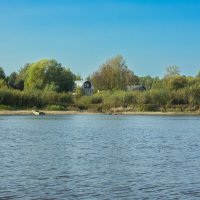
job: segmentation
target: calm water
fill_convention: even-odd
[[[96,200],[111,199],[115,200],[150,199],[200,199],[200,117],[191,117],[143,116],[132,116],[88,115],[70,115],[68,116],[0,116],[0,200],[19,199],[43,199]]]

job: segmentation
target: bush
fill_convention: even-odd
[[[87,109],[88,109],[91,104],[92,100],[91,102],[92,98],[91,96],[82,96],[82,97],[76,100],[75,103],[78,108],[82,110]]]
[[[188,91],[188,94],[190,94],[189,97],[189,104],[194,105],[200,105],[200,86],[198,85],[194,85],[190,87]]]
[[[46,110],[55,111],[62,111],[66,110],[66,107],[61,105],[48,105],[46,108]]]
[[[151,104],[139,104],[141,105],[137,105],[135,106],[135,110],[138,111],[145,112],[146,110],[146,112],[150,111],[154,112],[155,111],[159,111],[159,107],[157,105]]]
[[[91,103],[92,104],[99,104],[103,102],[103,100],[101,96],[92,96]]]
[[[169,103],[172,105],[188,104],[189,100],[188,99],[188,95],[185,89],[179,89],[181,90],[173,91],[170,93]]]
[[[135,92],[130,91],[132,92],[126,92],[124,96],[124,104],[129,105],[136,104],[136,94],[133,93]]]
[[[166,105],[169,99],[169,94],[167,90],[161,89],[155,89],[153,90],[147,91],[148,95],[148,103],[153,104],[155,104],[159,106],[160,105]]]
[[[45,92],[39,91],[41,90],[37,90],[27,91],[29,90],[22,91],[11,89],[0,89],[0,104],[4,105],[8,105],[13,107],[28,108],[37,107],[39,108],[44,107],[48,105],[58,105],[62,104],[67,105],[73,102],[72,97],[72,95],[67,93]]]

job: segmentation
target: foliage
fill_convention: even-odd
[[[10,74],[10,77],[9,75],[7,79],[8,81],[8,86],[11,88],[15,88],[15,86],[18,74],[15,72],[14,72]]]
[[[28,67],[27,72],[27,76],[25,80],[25,89],[35,89],[44,90],[44,89],[48,91],[50,90],[58,92],[65,92],[70,91],[73,89],[74,81],[73,83],[74,76],[70,70],[65,68],[61,66],[61,64],[54,60],[49,60],[45,59],[43,60],[38,61],[40,62],[33,63]]]
[[[187,93],[188,95],[188,100],[190,105],[200,105],[200,85],[198,84],[194,84],[194,85],[190,87]]]
[[[148,88],[148,90],[150,89],[163,88],[163,79],[162,81],[159,77],[155,77],[155,78],[148,75],[149,76],[139,77],[139,84],[145,86],[147,90]]]
[[[0,79],[0,89],[7,89],[7,85],[5,81],[6,80]]]
[[[5,72],[4,71],[2,67],[0,67],[0,79],[1,79],[5,80],[6,78]]]
[[[93,73],[91,77],[90,78],[94,85],[98,90],[122,90],[126,89],[126,86],[131,85],[133,85],[138,82],[138,77],[134,75],[134,73],[130,70],[128,68],[125,61],[122,56],[121,57],[120,55],[106,61],[106,63],[102,64],[97,72]]]
[[[88,110],[101,112],[132,111],[183,111],[188,112],[200,111],[200,73],[195,77],[191,77],[181,76],[179,67],[175,66],[171,66],[167,68],[167,72],[164,78],[154,77],[149,76],[139,77],[135,76],[133,72],[129,70],[122,56],[117,56],[103,63],[99,70],[89,77],[94,84],[96,93],[91,96],[84,96],[83,92],[81,88],[77,88],[74,94],[70,93],[74,87],[74,80],[81,79],[81,75],[75,75],[68,69],[64,67],[55,60],[49,60],[45,59],[34,63],[28,63],[17,72],[13,72],[7,78],[2,67],[0,67],[0,108],[10,109],[15,108],[44,108],[50,110],[65,110],[69,109],[78,110]],[[126,91],[126,86],[136,84],[144,85],[147,89],[145,92],[136,91]]]
[[[66,109],[66,107],[62,105],[49,105],[44,109],[52,111],[59,111],[57,110],[61,111],[65,111]]]
[[[173,77],[180,76],[180,67],[179,67],[175,65],[171,66],[170,66],[166,68],[166,73],[164,77],[165,78],[169,78]]]
[[[182,89],[175,91],[171,91],[170,94],[170,99],[169,103],[172,105],[175,105],[188,104],[188,95],[187,90],[183,89]]]
[[[29,90],[22,91],[11,89],[0,89],[0,104],[5,105],[7,105],[15,107],[30,108],[37,107],[39,108],[44,107],[48,105],[61,105],[66,106],[72,103],[73,102],[72,97],[72,95],[68,93],[45,92],[43,92],[39,90],[33,90],[27,91]]]
[[[187,78],[184,76],[175,76],[177,77],[172,77],[168,78],[167,82],[166,83],[167,87],[172,90],[177,90],[183,88],[187,86]]]

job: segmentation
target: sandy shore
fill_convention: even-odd
[[[170,115],[168,116],[180,115],[184,116],[185,115],[197,116],[199,115],[200,117],[200,113],[194,112],[187,113],[183,112],[121,112],[117,113],[106,113],[105,114],[119,115],[167,115],[165,116]],[[62,115],[79,114],[104,114],[105,113],[102,113],[97,113],[85,111],[45,111],[46,115]],[[0,110],[0,115],[33,115],[32,111],[30,110],[16,110],[12,111],[8,110]]]
[[[0,115],[33,115],[32,111],[30,110],[11,110],[13,111],[7,110],[0,110]],[[91,112],[87,112],[71,111],[43,111],[47,114],[45,115],[60,115],[75,114],[95,114]]]

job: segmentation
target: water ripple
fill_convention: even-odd
[[[200,180],[199,176],[200,156],[200,136],[199,132],[200,128],[199,117],[193,117],[145,116],[119,116],[97,115],[75,115],[63,116],[47,116],[40,118],[29,116],[1,116],[0,121],[0,200],[19,199],[46,199],[93,200],[111,199],[115,200],[150,199],[200,199]]]

